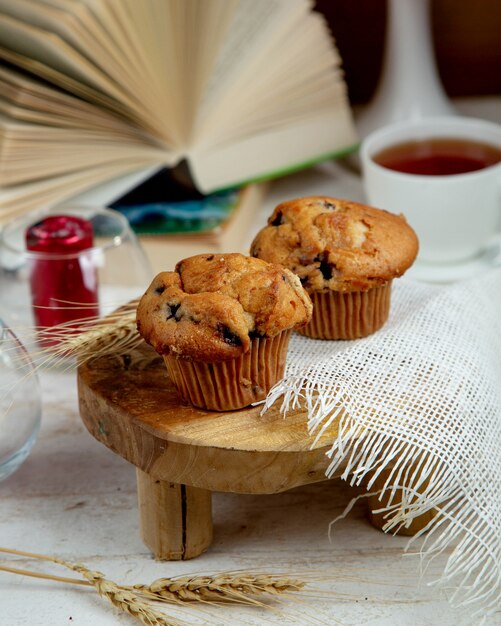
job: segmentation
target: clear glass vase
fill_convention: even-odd
[[[41,396],[39,382],[34,366],[26,350],[11,330],[0,319],[0,480],[4,479],[11,474],[21,465],[28,455],[36,439],[39,430],[41,418]]]

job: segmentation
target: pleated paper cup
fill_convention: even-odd
[[[252,338],[249,351],[234,359],[212,363],[191,360],[170,354],[164,357],[169,376],[183,400],[197,407],[217,411],[227,411],[239,409],[264,399],[273,385],[283,377],[289,340],[291,331],[287,330],[272,338]]]
[[[313,313],[311,321],[299,330],[301,334],[313,338],[334,340],[363,338],[373,333],[383,326],[389,315],[391,290],[391,281],[385,284],[365,291],[345,292],[314,292],[310,294],[313,304]]]

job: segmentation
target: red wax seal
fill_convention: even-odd
[[[35,321],[37,326],[50,327],[88,317],[98,315],[97,269],[91,253],[84,253],[93,246],[93,230],[91,222],[80,217],[67,215],[55,215],[45,218],[27,229],[26,234],[27,249],[35,254],[29,255],[30,263],[30,280]]]

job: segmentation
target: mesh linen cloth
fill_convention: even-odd
[[[471,605],[477,615],[488,615],[498,610],[501,593],[501,269],[484,274],[482,278],[449,286],[434,286],[415,283],[404,279],[394,282],[390,319],[380,331],[365,339],[333,342],[309,339],[295,334],[291,341],[285,378],[272,389],[266,401],[265,408],[281,399],[283,412],[298,405],[307,406],[310,432],[319,436],[332,420],[340,418],[340,429],[328,454],[331,460],[327,475],[332,477],[338,466],[346,464],[343,478],[356,485],[369,478],[368,490],[383,468],[392,468],[383,490],[387,495],[399,493],[399,503],[389,503],[385,510],[389,514],[385,530],[394,530],[432,508],[439,511],[420,549],[426,560],[454,546],[440,580],[436,582],[455,590],[450,599],[455,606]]]

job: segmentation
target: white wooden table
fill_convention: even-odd
[[[340,481],[318,483],[273,496],[213,495],[214,541],[208,552],[195,560],[176,562],[155,562],[139,537],[135,468],[94,440],[85,430],[78,415],[75,376],[58,372],[42,373],[44,400],[43,426],[39,440],[22,468],[0,485],[0,545],[54,555],[100,570],[113,580],[132,584],[185,573],[218,572],[237,569],[279,570],[295,573],[311,570],[324,572],[331,580],[311,585],[321,592],[314,597],[281,603],[280,615],[259,610],[223,607],[209,611],[212,624],[281,624],[285,623],[366,625],[467,625],[476,623],[462,612],[452,610],[443,595],[419,582],[419,557],[402,556],[407,539],[385,535],[373,528],[365,518],[365,507],[361,503],[349,516],[332,527],[331,542],[328,537],[329,522],[342,512],[354,492]],[[0,573],[0,625],[5,626],[34,626],[135,624],[133,619],[120,614],[92,591],[84,588]],[[207,612],[187,607],[171,612],[188,623],[209,623]],[[17,567],[73,576],[61,567],[20,559]],[[445,561],[445,554],[426,579],[436,577]]]
[[[93,439],[84,428],[78,414],[75,373],[44,371],[41,375],[44,403],[44,412],[40,437],[27,461],[18,472],[0,484],[0,546],[48,554],[83,563],[106,574],[112,580],[129,584],[188,573],[213,573],[238,569],[285,571],[298,576],[305,571],[316,571],[326,580],[312,584],[312,594],[278,604],[278,612],[247,608],[221,607],[202,610],[188,606],[173,610],[166,606],[168,614],[190,624],[332,624],[384,626],[452,625],[461,626],[480,623],[465,611],[451,609],[444,594],[425,584],[438,576],[446,561],[447,553],[437,560],[420,583],[418,556],[403,556],[407,538],[387,536],[373,528],[365,518],[365,506],[360,502],[348,517],[333,526],[329,542],[329,522],[343,511],[354,491],[339,480],[301,487],[286,493],[269,496],[213,494],[214,541],[208,552],[195,560],[180,562],[155,562],[140,539],[134,468]],[[135,620],[120,613],[90,589],[0,573],[0,625],[5,626],[35,626],[136,624]],[[293,196],[324,193],[356,200],[364,199],[358,177],[335,165],[286,178],[274,184],[265,209],[256,224],[256,231],[276,202]],[[20,558],[17,567],[73,576],[65,569]],[[12,563],[11,559],[0,556],[0,563]],[[494,617],[487,624],[498,623]]]

